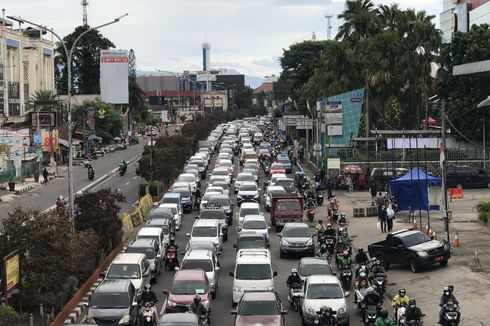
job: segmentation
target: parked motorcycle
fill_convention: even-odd
[[[155,326],[156,322],[155,318],[156,314],[155,309],[156,311],[156,302],[149,301],[147,302],[143,302],[141,308],[140,312],[141,318],[141,325],[144,326]]]
[[[95,175],[95,171],[93,169],[89,169],[88,172],[88,178],[91,182],[94,179]]]

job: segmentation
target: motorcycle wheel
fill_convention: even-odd
[[[299,305],[298,300],[294,299],[293,300],[293,308],[295,312],[298,312],[299,308]]]

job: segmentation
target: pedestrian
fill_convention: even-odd
[[[392,232],[393,226],[393,222],[395,213],[391,205],[391,203],[386,210],[387,222],[388,232]]]
[[[324,188],[325,184],[325,179],[326,173],[324,168],[322,167],[320,170],[320,183],[322,188]]]
[[[44,184],[47,185],[48,179],[48,173],[47,168],[44,168],[43,172],[42,173],[44,181]]]
[[[378,192],[378,195],[376,199],[376,204],[378,208],[378,216],[380,216],[382,207],[385,203],[385,199],[382,192]]]
[[[370,191],[372,199],[372,201],[371,205],[374,206],[375,204],[376,194],[377,192],[376,185],[373,179],[371,177],[370,182]]]
[[[332,198],[332,195],[333,183],[331,179],[328,179],[327,181],[326,190],[327,188],[328,199]]]
[[[387,231],[387,214],[386,207],[383,205],[381,209],[381,211],[379,217],[381,232],[384,233]]]
[[[352,179],[350,175],[347,175],[346,179],[345,180],[345,184],[346,182],[347,189],[349,192],[353,191],[353,183]]]
[[[364,175],[361,175],[358,182],[359,189],[360,191],[364,191],[365,190],[366,180]]]

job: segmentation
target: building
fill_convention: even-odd
[[[213,112],[216,110],[227,111],[228,109],[228,95],[226,91],[212,91],[205,93],[203,96],[203,107],[205,112]]]
[[[23,117],[30,107],[29,104],[33,94],[37,91],[42,90],[54,90],[54,54],[53,41],[42,37],[47,33],[31,27],[23,28],[20,22],[16,29],[14,21],[0,18],[0,115],[7,117],[5,121],[11,121],[13,117]]]
[[[452,38],[452,33],[457,32],[467,32],[472,25],[490,24],[490,0],[443,0],[443,11],[440,15],[440,28],[443,34],[442,39],[444,44],[450,42]]]
[[[272,93],[273,91],[273,84],[278,81],[278,77],[274,75],[270,76],[265,76],[265,80],[262,83],[262,85],[254,89],[254,94],[258,94],[262,92],[268,93]]]
[[[206,70],[210,69],[210,52],[211,46],[208,42],[204,42],[202,45],[203,63],[203,71],[208,71]]]

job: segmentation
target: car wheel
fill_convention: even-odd
[[[413,273],[417,273],[420,272],[420,268],[418,264],[416,262],[415,258],[411,258],[409,262],[410,267]]]

